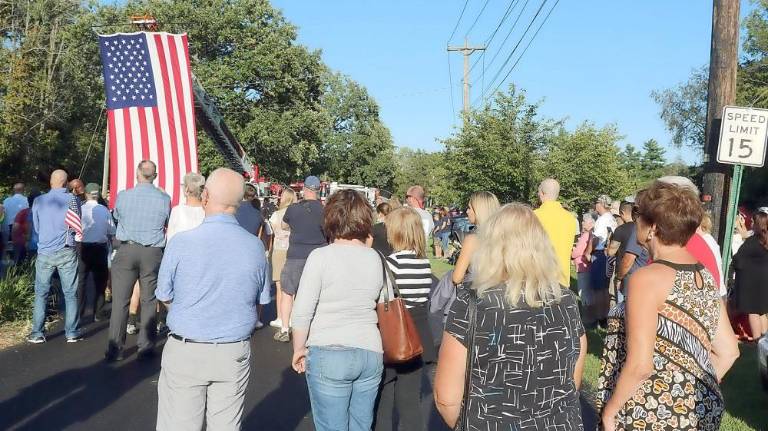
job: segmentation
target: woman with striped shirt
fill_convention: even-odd
[[[378,408],[376,430],[416,430],[425,429],[426,424],[419,408],[412,407],[421,405],[421,393],[422,371],[424,363],[433,362],[436,356],[428,321],[428,300],[433,281],[430,263],[426,256],[426,243],[420,215],[412,208],[402,207],[391,211],[386,217],[387,239],[394,251],[386,260],[393,274],[401,295],[416,325],[424,349],[423,356],[405,364],[386,365]],[[399,416],[399,426],[396,420]]]

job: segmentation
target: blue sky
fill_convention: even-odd
[[[599,126],[614,123],[626,138],[623,142],[639,146],[647,139],[654,138],[665,146],[669,161],[680,157],[689,163],[696,159],[690,151],[673,149],[669,144],[670,137],[658,115],[658,107],[649,95],[652,90],[668,88],[687,79],[692,69],[707,64],[710,44],[712,2],[703,0],[651,0],[643,2],[596,0],[562,0],[558,5],[508,80],[525,89],[532,100],[543,100],[542,113],[551,118],[568,118],[569,129],[588,119]],[[462,55],[455,53],[450,54],[452,88],[449,83],[446,43],[464,4],[464,0],[381,0],[342,0],[326,1],[274,0],[273,4],[283,11],[288,20],[299,27],[299,42],[313,49],[321,49],[326,64],[363,84],[380,104],[382,118],[391,131],[396,145],[431,150],[443,148],[436,140],[451,135],[461,108]],[[489,64],[526,0],[519,0],[509,17],[488,47],[485,74],[486,85],[496,73],[541,4],[541,0],[530,0],[514,30],[494,63]],[[511,0],[490,0],[468,37],[471,44],[482,44],[495,29]],[[486,2],[482,0],[470,0],[451,44],[461,44],[467,31]],[[481,61],[472,73],[472,101],[479,95],[483,81]],[[516,52],[520,53],[538,26],[538,19]],[[538,17],[540,21],[556,0],[549,0]],[[499,78],[503,77],[517,57],[516,53]],[[743,1],[742,14],[749,8],[749,2]],[[449,99],[453,87],[454,109]]]

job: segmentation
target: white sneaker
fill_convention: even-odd
[[[257,321],[254,328],[256,330],[262,329],[265,325],[261,321]]]
[[[132,335],[136,334],[138,333],[138,329],[136,325],[131,323],[129,325],[128,323],[126,330],[127,334]]]
[[[276,328],[281,328],[282,326],[282,321],[279,319],[275,319],[269,323],[269,326]]]

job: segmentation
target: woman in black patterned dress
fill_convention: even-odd
[[[560,267],[553,248],[541,224],[530,208],[521,204],[509,204],[501,208],[482,225],[478,233],[479,245],[472,259],[474,281],[471,287],[461,287],[449,314],[439,358],[434,390],[437,408],[448,425],[454,427],[459,417],[464,393],[467,346],[473,346],[472,353],[476,358],[470,377],[471,388],[467,406],[468,430],[486,431],[555,429],[559,431],[582,430],[578,390],[580,385],[586,349],[586,340],[575,296],[559,283]],[[474,342],[468,338],[469,303],[477,301],[476,329]]]

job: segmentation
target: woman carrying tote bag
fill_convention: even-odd
[[[529,428],[534,429],[582,430],[578,390],[580,385],[587,344],[575,297],[567,288],[559,284],[560,267],[553,248],[540,222],[528,206],[521,204],[507,204],[487,220],[478,232],[478,248],[472,259],[473,281],[471,287],[462,286],[450,311],[439,356],[434,392],[438,411],[449,426],[462,430],[515,429]]]
[[[341,190],[332,195],[325,206],[323,230],[330,240],[330,245],[315,250],[309,255],[301,279],[292,314],[293,340],[292,368],[299,373],[306,373],[315,429],[319,431],[341,430],[360,431],[371,429],[375,401],[378,393],[383,369],[383,352],[376,308],[384,283],[381,258],[375,250],[367,247],[365,243],[371,234],[374,216],[363,195],[351,190]]]

